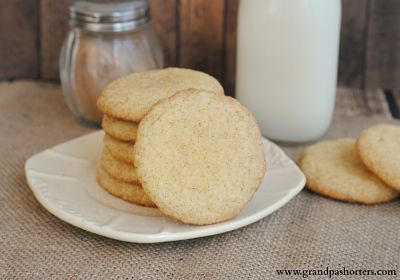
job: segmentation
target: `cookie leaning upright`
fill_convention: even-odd
[[[380,125],[376,125],[366,129],[362,132],[357,142],[357,146],[360,157],[366,166],[377,176],[388,185],[400,191],[400,127],[394,125],[382,124]]]
[[[97,102],[98,107],[104,114],[118,119],[136,122],[140,122],[149,109],[156,103],[175,94],[176,92],[190,88],[202,89],[214,92],[220,95],[224,95],[223,88],[217,80],[208,74],[194,70],[178,68],[168,68],[164,69],[135,73],[125,77],[116,80],[109,84],[102,92]]]
[[[266,167],[260,131],[254,118],[249,111],[232,98],[194,89],[183,91],[167,99],[161,101],[152,108],[140,123],[137,138],[134,149],[134,159],[139,179],[145,191],[162,212],[185,223],[200,225],[216,223],[230,219],[236,216],[252,197],[257,190],[264,176]]]
[[[367,204],[374,204],[389,201],[397,197],[398,193],[387,186],[377,177],[366,168],[357,154],[356,143],[355,139],[346,138],[330,141],[324,141],[313,145],[305,149],[300,158],[299,164],[307,179],[307,187],[311,190],[322,195],[335,199],[350,202],[357,202]]]

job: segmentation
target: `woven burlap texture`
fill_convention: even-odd
[[[400,252],[400,201],[374,206],[365,206],[338,202],[324,198],[307,191],[302,192],[285,206],[262,220],[244,228],[220,235],[192,240],[157,244],[133,244],[114,240],[92,234],[61,221],[45,210],[34,197],[26,182],[23,163],[32,155],[42,150],[91,131],[76,122],[66,107],[59,87],[55,85],[26,82],[0,83],[0,279],[295,279],[302,277],[276,276],[276,269],[340,269],[344,266],[348,269],[397,269],[399,274]],[[370,118],[360,119],[351,118],[338,124],[337,118],[327,137],[333,137],[337,134],[355,134],[370,121],[380,121]],[[345,279],[385,279],[370,277],[349,277]]]

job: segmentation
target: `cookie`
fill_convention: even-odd
[[[385,185],[382,181],[367,169],[357,154],[356,143],[355,139],[346,138],[332,141],[324,141],[313,145],[305,149],[300,158],[299,164],[307,179],[307,187],[311,190],[322,195],[338,200],[350,202],[356,202],[366,204],[374,204],[389,201],[397,197],[398,193]]]
[[[149,207],[156,207],[155,205],[149,198],[144,191],[142,187],[138,184],[122,182],[112,176],[111,176],[102,166],[98,167],[96,176],[98,184],[109,193],[126,201],[136,204]]]
[[[119,141],[110,136],[106,133],[104,136],[104,143],[105,147],[107,147],[108,151],[111,153],[112,157],[120,161],[133,165],[133,153],[134,143],[132,142]]]
[[[376,125],[364,130],[359,137],[357,144],[358,151],[361,159],[371,172],[372,172],[388,185],[400,191],[400,127],[394,125],[382,124],[380,125]]]
[[[155,103],[163,99],[171,96],[181,90],[192,88],[208,90],[220,95],[224,95],[223,89],[219,82],[211,76],[202,72],[180,68],[168,68],[164,69],[136,73],[123,77],[112,82],[103,90],[97,102],[98,109],[107,115],[116,118],[129,121],[139,122]]]
[[[108,173],[119,180],[130,183],[137,183],[138,181],[137,173],[135,168],[133,164],[128,164],[124,162],[118,160],[113,157],[111,153],[107,147],[104,147],[101,162],[101,164]]]
[[[136,138],[138,124],[134,122],[117,119],[106,115],[104,115],[102,121],[102,126],[105,132],[110,135],[114,138],[123,141],[134,141]]]
[[[134,159],[139,179],[145,191],[163,213],[185,223],[200,225],[212,224],[228,220],[236,216],[250,200],[259,187],[264,176],[266,168],[261,135],[256,121],[249,111],[233,98],[193,89],[183,91],[171,97],[160,102],[152,108],[139,125],[138,133],[134,151]]]

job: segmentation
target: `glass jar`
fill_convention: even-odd
[[[151,25],[149,7],[147,0],[133,0],[131,1],[113,1],[108,2],[78,1],[74,2],[70,8],[70,30],[62,46],[60,58],[60,77],[65,99],[68,106],[78,120],[85,124],[99,126],[103,114],[96,108],[96,101],[103,88],[110,82],[120,77],[136,72],[164,67],[164,58],[161,44]]]

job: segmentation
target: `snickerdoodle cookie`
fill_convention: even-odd
[[[102,127],[107,134],[118,140],[125,141],[134,141],[136,138],[138,124],[134,122],[117,119],[106,115],[104,115],[103,118],[102,123]]]
[[[400,191],[400,127],[398,126],[386,124],[381,124],[370,127],[364,130],[359,137],[357,142],[357,146],[360,158],[367,167],[372,172],[388,185]]]
[[[224,95],[223,88],[217,80],[208,74],[198,71],[180,68],[168,68],[164,69],[135,73],[115,80],[105,87],[100,96],[97,102],[98,108],[105,114],[114,118],[135,122],[139,122],[155,103],[163,99],[172,96],[178,91],[193,88],[207,90],[214,92],[219,95]]]
[[[138,182],[138,179],[136,169],[133,164],[130,164],[120,161],[113,157],[111,153],[107,147],[104,147],[101,162],[101,164],[106,171],[114,177],[120,180],[125,182],[132,183]]]
[[[139,179],[145,191],[163,213],[185,223],[200,225],[212,224],[228,220],[236,216],[250,200],[259,187],[266,170],[266,165],[260,131],[256,121],[250,112],[233,98],[204,91],[191,89],[183,91],[160,102],[152,108],[140,123],[134,150],[134,159]]]
[[[130,202],[144,206],[151,207],[156,207],[155,205],[149,198],[143,190],[140,184],[122,182],[112,176],[101,166],[97,170],[96,178],[100,186],[113,195],[118,197],[129,202]]]
[[[305,149],[300,158],[299,164],[307,179],[307,187],[311,190],[322,195],[335,199],[350,202],[356,202],[366,204],[374,204],[389,201],[397,197],[398,193],[383,183],[380,179],[367,169],[358,156],[355,139],[345,138],[331,141],[323,141],[313,145]]]
[[[134,156],[133,152],[134,142],[132,142],[120,141],[110,136],[106,133],[104,136],[104,144],[114,158],[120,161],[127,163],[133,164],[133,156]]]

